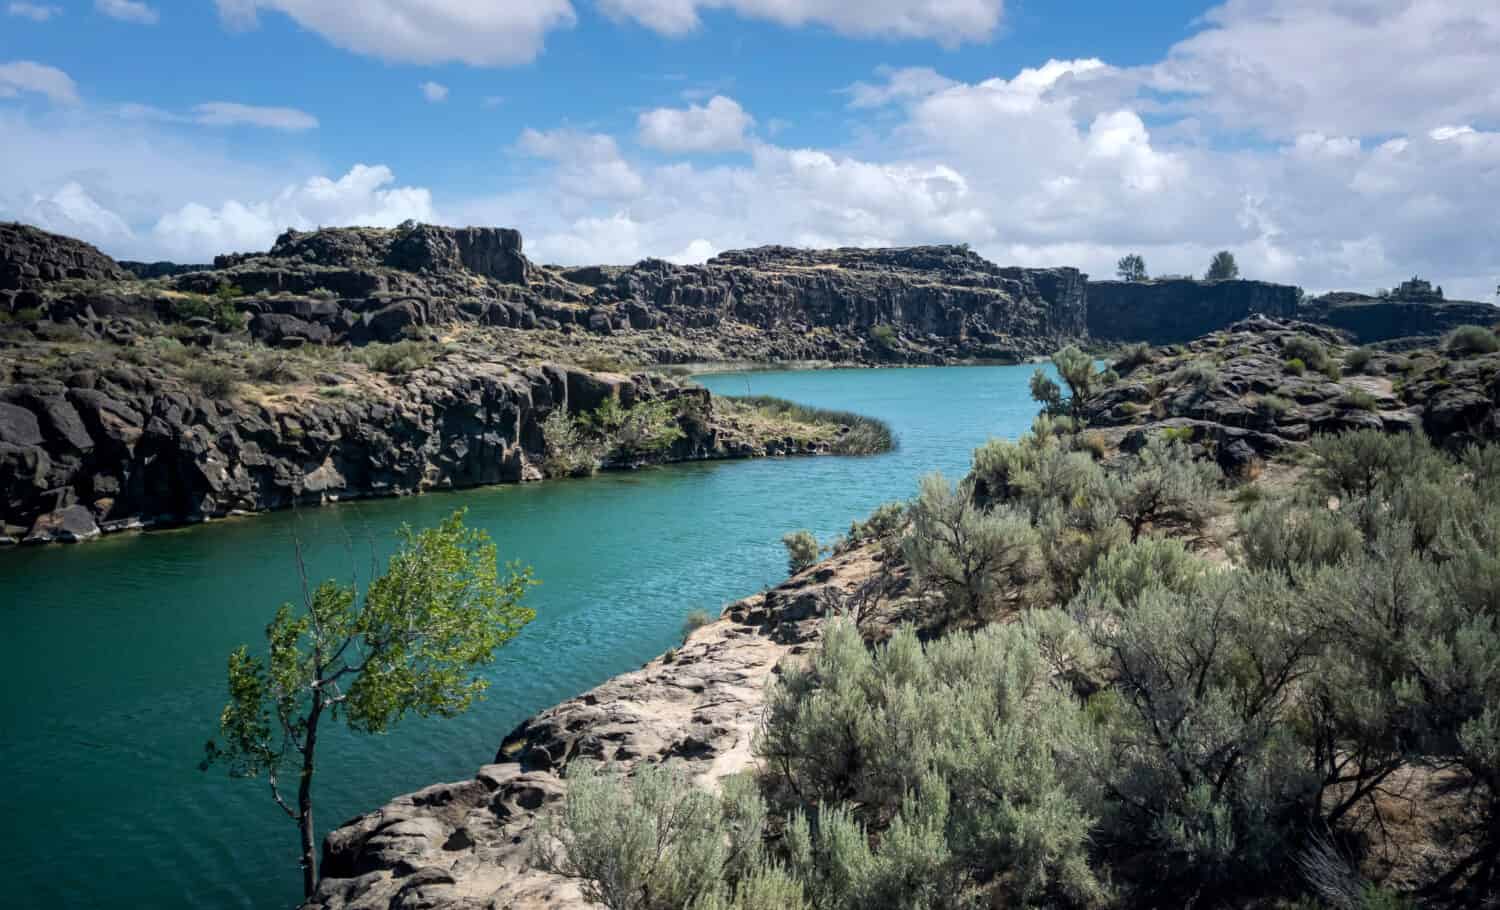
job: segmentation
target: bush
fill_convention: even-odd
[[[595,431],[605,439],[613,457],[630,460],[662,454],[686,435],[678,422],[675,404],[664,399],[642,401],[625,409],[615,397],[609,397],[585,419]]]
[[[1476,325],[1459,326],[1449,334],[1444,342],[1444,349],[1451,355],[1460,357],[1481,354],[1488,354],[1500,351],[1500,340],[1492,330]]]
[[[227,296],[223,293],[226,286],[221,286],[220,293],[213,297],[190,295],[171,298],[168,305],[171,318],[180,321],[186,321],[195,318],[205,318],[211,320],[215,328],[221,332],[234,332],[244,327],[245,315],[237,310],[232,301],[232,297],[241,295],[234,293]],[[228,285],[231,292],[239,290]]]
[[[1378,403],[1375,397],[1367,391],[1357,388],[1352,388],[1345,391],[1339,400],[1339,406],[1347,410],[1372,411],[1377,409]]]
[[[434,362],[436,353],[435,347],[429,343],[410,340],[405,340],[389,344],[373,343],[357,350],[353,356],[354,361],[362,363],[372,370],[392,375],[404,375],[429,366]]]
[[[871,338],[880,349],[887,351],[895,350],[899,345],[899,334],[893,326],[886,324],[877,324],[869,330]]]
[[[1178,385],[1202,391],[1208,391],[1217,386],[1220,378],[1219,370],[1213,363],[1203,360],[1193,360],[1177,368],[1172,375],[1171,381]]]
[[[950,635],[924,648],[909,627],[871,652],[852,624],[841,619],[830,622],[809,667],[789,669],[769,695],[765,723],[754,747],[771,775],[771,793],[793,813],[786,833],[790,864],[816,907],[833,908],[958,906],[958,895],[996,891],[1019,903],[1049,906],[1085,906],[1102,902],[1106,891],[1088,861],[1089,804],[1096,790],[1077,774],[1074,753],[1087,739],[1083,714],[1057,685],[1043,647],[1067,639],[1065,618],[1050,614],[969,634]]]
[[[1348,352],[1344,359],[1344,367],[1352,373],[1362,373],[1367,367],[1374,354],[1373,349],[1366,347],[1359,347]]]
[[[916,577],[942,594],[949,613],[978,618],[1006,596],[1014,598],[1039,575],[1040,538],[1025,513],[1006,505],[987,510],[974,504],[969,483],[956,489],[939,474],[931,474],[922,479],[919,494],[908,510],[912,526],[902,550]]]
[[[1121,519],[1129,527],[1132,541],[1138,540],[1146,526],[1156,528],[1168,523],[1179,524],[1200,533],[1215,512],[1223,480],[1222,472],[1211,462],[1195,460],[1181,442],[1154,438],[1138,453],[1134,466],[1109,478],[1109,492]]]
[[[1307,367],[1304,361],[1299,358],[1289,358],[1284,363],[1284,367],[1287,372],[1297,376],[1301,376],[1305,374]]]
[[[1294,335],[1285,339],[1282,344],[1282,352],[1286,356],[1288,369],[1300,376],[1302,372],[1291,367],[1291,361],[1299,361],[1304,368],[1324,373],[1328,378],[1336,380],[1341,377],[1341,369],[1338,363],[1330,358],[1326,349],[1320,342],[1306,336]]]
[[[629,782],[587,760],[575,760],[569,767],[562,811],[544,815],[533,858],[540,868],[577,881],[585,899],[615,910],[675,910],[716,907],[764,908],[801,905],[800,888],[764,864],[762,838],[767,812],[750,779],[727,778],[718,797],[693,785],[679,767],[642,764]],[[746,903],[740,891],[754,892],[757,903]],[[770,897],[782,903],[765,903]]]
[[[1111,368],[1116,373],[1123,376],[1142,366],[1147,365],[1155,361],[1154,349],[1146,343],[1137,343],[1125,346]]]
[[[237,392],[239,385],[239,376],[232,369],[220,364],[208,362],[200,362],[188,366],[183,374],[185,380],[196,386],[205,394],[212,398],[221,399],[228,399]]]
[[[543,472],[549,477],[555,478],[591,475],[599,469],[604,453],[604,446],[596,440],[587,437],[577,421],[569,417],[564,408],[558,407],[552,410],[541,424],[544,443]]]
[[[1303,568],[1335,565],[1359,551],[1362,546],[1362,537],[1358,528],[1345,516],[1320,505],[1299,506],[1289,500],[1258,504],[1239,516],[1240,544],[1245,566],[1253,570],[1273,570],[1289,575]]]
[[[1310,475],[1323,493],[1345,499],[1363,499],[1408,480],[1439,475],[1447,468],[1445,460],[1436,452],[1423,434],[1411,433],[1389,435],[1376,430],[1361,430],[1350,434],[1316,436],[1310,445],[1316,460]]]
[[[878,507],[863,521],[856,521],[851,524],[846,540],[851,544],[858,544],[874,540],[880,540],[892,537],[901,531],[906,521],[906,504],[899,502],[887,502]]]
[[[1267,394],[1256,397],[1251,404],[1255,413],[1263,419],[1272,422],[1278,422],[1288,414],[1294,406],[1293,402],[1280,396]]]
[[[1106,744],[1091,758],[1090,771],[1116,799],[1104,819],[1101,844],[1144,862],[1141,899],[1149,906],[1177,906],[1187,897],[1216,903],[1209,895],[1242,895],[1279,869],[1316,790],[1316,781],[1295,739],[1294,682],[1312,670],[1319,637],[1306,620],[1301,600],[1276,576],[1175,569],[1168,579],[1135,567],[1130,547],[1104,562],[1071,608],[1103,661],[1102,673],[1115,681],[1099,708]]]
[[[800,530],[783,535],[782,541],[788,555],[788,568],[791,575],[799,574],[817,563],[822,551],[815,536],[808,530]]]

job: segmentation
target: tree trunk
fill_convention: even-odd
[[[311,788],[314,771],[314,760],[317,737],[317,727],[322,708],[321,698],[315,693],[313,706],[309,714],[306,737],[302,751],[303,759],[298,792],[298,822],[301,850],[301,866],[303,874],[304,899],[310,899],[314,894],[317,883],[317,873],[315,847],[315,832]]]

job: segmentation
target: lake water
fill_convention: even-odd
[[[0,670],[5,681],[0,699],[0,853],[10,864],[3,904],[15,908],[293,907],[301,896],[294,825],[272,804],[263,781],[234,780],[195,768],[223,704],[225,655],[241,642],[263,649],[263,627],[279,604],[298,595],[292,537],[301,537],[312,578],[368,576],[372,551],[384,559],[399,524],[429,525],[460,506],[496,539],[502,559],[530,563],[543,583],[528,596],[539,617],[498,656],[487,700],[461,719],[405,722],[385,737],[356,737],[339,730],[322,738],[315,792],[320,837],[329,827],[428,783],[469,778],[523,718],[642,664],[675,643],[687,613],[721,606],[785,579],[784,532],[806,527],[826,541],[884,501],[911,496],[922,473],[936,469],[961,477],[974,447],[992,435],[1014,437],[1028,428],[1036,408],[1026,393],[1031,366],[729,374],[700,377],[716,394],[769,394],[886,419],[899,435],[899,450],[874,457],[778,459],[675,466],[578,480],[361,502],[224,521],[185,529],[112,537],[85,546],[0,551]]]

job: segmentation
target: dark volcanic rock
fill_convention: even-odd
[[[138,278],[143,279],[169,278],[190,273],[211,270],[214,266],[206,264],[181,264],[168,261],[146,262],[120,260],[118,265]]]
[[[620,305],[627,325],[644,325],[650,312],[663,325],[685,330],[738,322],[767,333],[783,346],[783,359],[850,359],[829,356],[836,350],[809,334],[814,329],[831,329],[860,347],[865,358],[907,360],[904,351],[913,346],[942,357],[976,357],[996,348],[1042,354],[1086,334],[1084,275],[1074,269],[1025,269],[1000,267],[959,246],[810,250],[771,246],[727,252],[700,266],[676,266],[660,260],[647,260],[627,269],[575,269],[565,275],[596,288],[595,300]],[[888,327],[887,341],[873,342],[871,330]]]
[[[1500,439],[1500,353],[1456,359],[1429,349],[1400,354],[1372,354],[1360,373],[1340,368],[1351,348],[1343,334],[1326,326],[1255,316],[1186,345],[1158,348],[1147,362],[1125,370],[1121,381],[1098,395],[1088,406],[1088,423],[1128,450],[1144,445],[1148,437],[1170,430],[1187,436],[1232,474],[1252,474],[1256,460],[1302,444],[1316,434],[1368,429],[1396,432],[1424,430],[1440,445],[1456,450],[1472,442]],[[1288,366],[1291,345],[1304,355],[1310,345],[1323,351],[1326,374],[1310,368],[1300,372]]]
[[[1307,301],[1303,308],[1301,318],[1317,321],[1346,331],[1359,343],[1366,344],[1413,336],[1438,336],[1462,325],[1490,326],[1500,320],[1500,308],[1481,302],[1381,298],[1343,292],[1329,294]]]
[[[1288,286],[1255,281],[1237,280],[1208,282],[1186,279],[1137,282],[1101,281],[1088,283],[1087,331],[1094,338],[1118,341],[1143,341],[1153,344],[1183,343],[1256,314],[1285,318],[1298,315],[1298,289]]]
[[[746,435],[732,417],[721,417],[706,390],[687,388],[645,373],[627,377],[546,363],[523,371],[471,351],[391,379],[361,371],[354,379],[330,375],[333,383],[348,383],[340,397],[323,397],[314,392],[210,399],[191,385],[156,368],[125,363],[69,378],[74,388],[47,382],[0,387],[0,537],[27,533],[29,541],[83,540],[105,531],[370,496],[383,496],[540,479],[545,448],[542,421],[557,408],[577,415],[613,398],[627,407],[645,399],[693,399],[678,419],[684,434],[670,449],[645,461],[685,461],[767,454],[763,441]],[[285,328],[289,316],[260,316]]]
[[[91,245],[78,240],[46,232],[30,226],[14,223],[0,223],[0,290],[18,290],[39,288],[48,283],[68,279],[99,281],[119,281],[132,277],[110,258]]]

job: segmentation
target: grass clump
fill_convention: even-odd
[[[1219,383],[1220,375],[1217,366],[1211,362],[1204,360],[1193,360],[1177,368],[1172,375],[1172,381],[1179,385],[1201,391],[1207,391],[1212,389]]]
[[[217,399],[228,399],[238,391],[240,380],[239,373],[222,364],[210,362],[197,362],[189,365],[183,373],[184,379],[191,384],[198,387],[204,394]]]
[[[1357,374],[1365,371],[1374,355],[1374,351],[1368,347],[1361,347],[1353,349],[1346,354],[1344,360],[1344,368],[1350,372]]]
[[[1111,367],[1113,371],[1122,376],[1127,374],[1139,367],[1155,362],[1155,353],[1151,346],[1143,342],[1128,345],[1124,347]]]
[[[825,443],[831,453],[843,455],[869,455],[892,451],[896,445],[894,433],[884,421],[845,411],[824,409],[800,404],[771,396],[732,396],[718,400],[729,402],[739,413],[749,415],[764,422],[757,428],[767,435],[781,435],[802,442]]]
[[[439,347],[431,343],[411,340],[404,340],[388,344],[373,343],[357,350],[351,355],[351,359],[362,364],[375,371],[391,375],[404,375],[429,366],[435,361]]]
[[[1377,411],[1378,404],[1377,399],[1367,391],[1357,388],[1351,388],[1344,392],[1339,401],[1339,406],[1346,410],[1361,411]]]
[[[1500,351],[1500,339],[1493,330],[1475,325],[1459,326],[1449,334],[1444,342],[1444,349],[1451,355],[1462,357],[1483,354],[1489,354]]]

